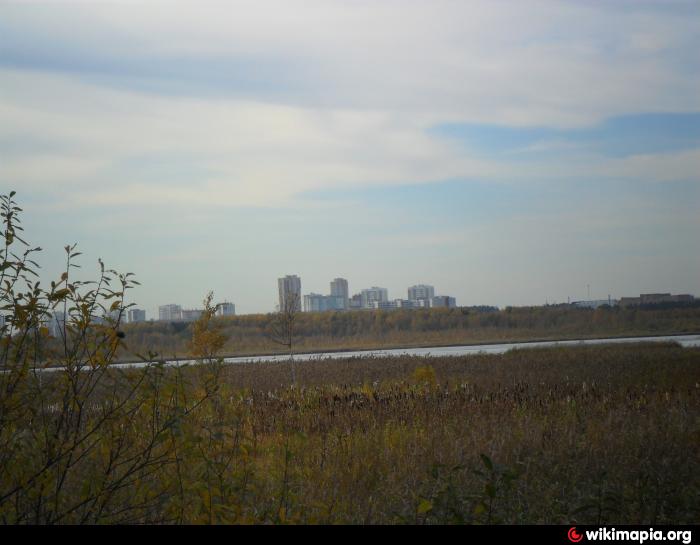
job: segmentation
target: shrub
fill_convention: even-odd
[[[7,523],[131,522],[165,520],[155,508],[171,491],[172,483],[160,477],[169,464],[176,463],[177,431],[184,420],[211,395],[214,384],[204,381],[205,389],[199,396],[185,395],[188,386],[177,369],[166,373],[161,364],[147,365],[142,369],[117,370],[110,365],[125,339],[120,327],[126,308],[123,296],[135,283],[130,273],[120,274],[106,268],[100,259],[98,280],[83,282],[71,278],[78,255],[75,245],[66,246],[66,267],[60,278],[45,289],[39,283],[35,256],[42,248],[30,246],[21,236],[20,209],[11,193],[0,198],[4,246],[0,248],[0,308],[3,314],[0,344],[0,520]],[[205,323],[196,342],[198,354],[212,358],[206,342],[216,340],[216,336],[207,336]],[[150,353],[148,361],[158,356]]]

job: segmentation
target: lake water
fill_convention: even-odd
[[[684,347],[700,347],[700,334],[690,335],[634,337],[622,338],[523,342],[496,344],[470,345],[436,347],[387,349],[294,354],[295,362],[326,360],[346,358],[378,357],[383,356],[424,356],[428,357],[459,356],[482,353],[487,354],[501,354],[513,349],[522,349],[542,347],[650,342],[662,342],[671,341],[679,344]],[[256,362],[288,362],[289,355],[280,355],[229,357],[223,361],[230,364]],[[188,365],[197,364],[196,360],[168,360],[165,365]],[[112,364],[117,367],[143,367],[149,364],[144,362],[132,363]],[[43,371],[56,371],[62,368],[47,368]]]

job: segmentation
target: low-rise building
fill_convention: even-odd
[[[626,307],[639,305],[641,303],[641,299],[638,297],[621,297],[618,302],[619,307]]]
[[[404,299],[395,299],[388,301],[373,301],[368,308],[385,310],[408,309],[422,308],[422,301],[415,301]]]
[[[345,298],[341,295],[324,295],[312,293],[304,296],[304,312],[320,312],[332,310],[345,310]]]
[[[595,300],[583,301],[575,301],[571,303],[571,305],[580,308],[586,308],[595,309],[604,305],[610,306],[617,305],[618,301],[609,297],[608,299]]]
[[[361,310],[362,308],[362,298],[361,294],[355,294],[349,299],[348,304],[348,309],[351,310]]]
[[[393,310],[398,308],[396,301],[372,301],[367,304],[370,306],[366,307],[372,309],[387,310]]]
[[[456,308],[456,300],[454,297],[446,296],[436,296],[431,299],[431,308]]]
[[[681,294],[673,295],[669,293],[652,293],[648,294],[642,294],[638,297],[622,297],[619,301],[619,306],[624,307],[644,305],[683,303],[691,303],[696,300],[694,296],[689,294]]]
[[[181,320],[187,322],[193,322],[199,319],[202,315],[204,311],[201,309],[182,309],[181,314]]]

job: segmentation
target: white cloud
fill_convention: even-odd
[[[628,3],[623,7],[606,3],[522,1],[344,1],[320,0],[301,3],[282,1],[110,3],[28,11],[16,6],[4,8],[6,24],[17,28],[24,36],[12,40],[28,50],[9,59],[22,64],[35,53],[51,67],[122,84],[164,78],[160,90],[197,94],[206,91],[258,97],[283,103],[392,112],[431,122],[464,121],[527,125],[578,126],[594,123],[608,116],[643,111],[700,110],[700,70],[690,51],[697,49],[700,30],[700,11],[694,3]]]
[[[431,139],[413,120],[399,118],[383,112],[338,110],[322,110],[229,99],[209,101],[183,97],[162,97],[105,89],[61,76],[4,70],[0,76],[6,83],[0,115],[0,139],[38,137],[55,152],[31,156],[6,154],[0,170],[4,178],[34,189],[57,187],[80,194],[72,200],[82,202],[127,204],[155,200],[232,205],[280,205],[302,191],[353,184],[383,184],[421,182],[460,176],[491,176],[505,171],[501,166],[465,157],[454,143]],[[182,160],[199,167],[184,184],[169,183],[178,178]],[[160,164],[155,174],[139,162]]]
[[[612,159],[585,153],[537,161],[510,163],[478,158],[460,143],[430,136],[423,120],[386,111],[314,108],[228,98],[209,100],[186,97],[162,97],[130,91],[105,88],[61,75],[1,70],[0,141],[27,141],[27,150],[36,139],[43,149],[35,154],[0,151],[0,174],[5,181],[31,191],[47,191],[57,196],[56,205],[124,205],[158,201],[185,206],[191,204],[222,206],[282,206],[304,191],[352,186],[418,183],[457,178],[512,182],[589,175],[661,180],[693,179],[700,167],[700,150]]]

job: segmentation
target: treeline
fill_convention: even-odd
[[[652,307],[640,308],[600,307],[596,309],[583,309],[565,305],[531,307],[508,307],[502,310],[479,307],[466,307],[450,309],[421,309],[382,311],[301,313],[296,318],[295,351],[374,348],[381,347],[493,342],[540,339],[578,338],[605,336],[687,333],[700,332],[700,306]],[[124,326],[128,350],[121,353],[120,358],[156,352],[166,357],[187,357],[193,325],[182,322],[146,322]],[[228,355],[281,352],[283,348],[273,342],[266,333],[275,314],[258,314],[218,318],[219,325],[228,340],[222,351]]]

